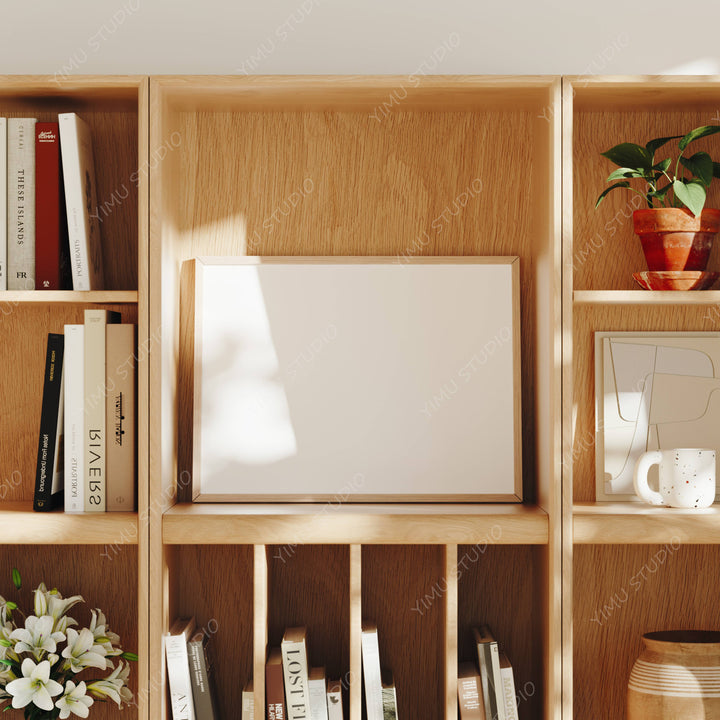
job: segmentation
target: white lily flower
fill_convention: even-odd
[[[91,616],[90,629],[94,636],[95,642],[105,648],[107,656],[116,656],[122,654],[123,650],[119,647],[120,643],[120,637],[115,633],[110,630],[103,612],[99,609],[91,611]]]
[[[67,628],[67,645],[62,652],[62,656],[67,659],[66,666],[70,667],[73,673],[78,673],[87,667],[94,667],[105,670],[108,666],[105,656],[105,649],[100,645],[95,644],[92,632],[86,628],[82,628],[79,634],[74,628]]]
[[[86,686],[85,682],[81,682],[76,686],[73,681],[67,681],[64,694],[60,699],[56,701],[55,706],[61,710],[59,717],[62,720],[68,718],[71,712],[79,717],[86,718],[89,716],[89,708],[94,702],[93,698],[86,694]]]
[[[23,677],[12,681],[6,687],[7,692],[13,696],[12,703],[13,708],[23,708],[32,702],[42,710],[51,711],[54,706],[52,698],[63,691],[62,685],[50,679],[50,664],[46,660],[37,664],[31,659],[26,657],[21,666]]]
[[[129,664],[124,665],[121,660],[118,666],[108,677],[103,680],[94,681],[88,685],[88,691],[100,699],[110,698],[120,707],[122,707],[122,701],[128,702],[133,698],[132,693],[126,686],[126,682],[128,678],[130,669]]]
[[[35,591],[34,602],[36,615],[50,615],[53,619],[55,623],[55,629],[64,632],[68,626],[72,626],[77,625],[77,621],[72,618],[65,616],[69,609],[80,602],[85,602],[81,595],[76,595],[69,598],[63,598],[60,592],[56,589],[48,591],[44,583],[41,583]]]
[[[57,642],[65,640],[65,635],[61,632],[53,632],[54,622],[53,617],[46,615],[40,617],[30,615],[25,619],[25,628],[19,628],[12,631],[10,635],[10,640],[17,640],[14,651],[19,654],[23,652],[31,652],[36,660],[40,660],[43,652],[55,653],[57,646]]]

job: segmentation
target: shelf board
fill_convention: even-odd
[[[703,305],[720,304],[720,290],[690,291],[658,291],[636,290],[608,290],[606,291],[574,291],[573,296],[575,305],[683,305],[688,304]]]
[[[317,543],[332,544],[468,544],[472,543],[505,544],[548,544],[548,516],[541,508],[516,504],[454,504],[440,505],[418,504],[210,504],[178,504],[170,509],[163,516],[163,541],[167,544],[274,544],[287,543],[310,544]]]
[[[573,508],[574,543],[579,544],[650,544],[676,541],[686,544],[720,544],[720,503],[706,509],[685,509],[654,507],[640,503],[629,502],[625,503],[576,503]]]
[[[32,511],[32,502],[11,502],[0,505],[0,528],[2,528],[2,543],[6,545],[35,544],[80,545],[106,545],[137,544],[137,514],[116,512],[106,513],[84,513],[72,514],[56,511],[45,513]]]
[[[76,291],[50,290],[16,291],[0,291],[0,307],[30,303],[67,304],[86,304],[90,303],[115,304],[136,304],[138,300],[138,291]]]

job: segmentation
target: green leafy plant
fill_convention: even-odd
[[[714,162],[708,153],[700,151],[689,157],[683,156],[689,145],[696,140],[720,132],[720,126],[701,126],[682,136],[678,135],[652,139],[644,146],[628,142],[619,144],[601,154],[620,167],[608,175],[607,182],[615,183],[604,190],[598,198],[596,209],[608,193],[620,187],[643,196],[649,208],[664,207],[687,207],[695,216],[699,216],[705,204],[708,189],[713,178],[720,178],[720,163]],[[656,152],[667,143],[679,138],[677,158],[656,159]],[[631,186],[630,180],[639,180],[645,183],[643,192]]]

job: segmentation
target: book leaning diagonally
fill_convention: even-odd
[[[518,720],[518,713],[516,693],[512,666],[504,652],[500,652],[499,662],[500,664],[500,670],[503,686],[503,691],[506,720]]]
[[[367,720],[383,720],[383,706],[382,683],[379,653],[378,631],[375,623],[363,621],[362,626],[361,646],[363,677],[365,685],[365,693]]]
[[[8,228],[7,205],[8,201],[7,186],[7,118],[0,116],[0,290],[7,290],[7,236]]]
[[[91,131],[86,123],[74,113],[62,113],[58,115],[60,135],[61,151],[72,275],[73,290],[102,290],[104,283],[99,215]]]
[[[188,657],[187,645],[195,628],[195,618],[179,618],[173,624],[169,632],[164,637],[167,672],[172,714],[172,720],[195,720],[189,662]]]
[[[281,644],[283,670],[284,674],[287,711],[289,720],[309,720],[310,716],[308,659],[305,627],[286,628]]]
[[[36,120],[32,118],[8,118],[7,136],[7,254],[8,276],[7,287],[11,290],[34,290],[35,272],[35,128]]]
[[[65,512],[84,512],[85,466],[84,422],[85,418],[84,395],[84,324],[64,325],[65,346],[64,394],[65,398],[64,459],[65,466],[64,475],[65,488],[64,499]]]
[[[503,687],[500,671],[498,644],[487,625],[483,625],[473,630],[477,648],[485,706],[486,716],[495,720],[506,720]]]
[[[102,309],[86,309],[84,315],[85,322],[84,337],[84,364],[85,382],[84,386],[85,422],[84,444],[85,448],[85,490],[84,505],[85,511],[102,512],[106,509],[106,324],[120,321],[119,313]]]
[[[219,716],[216,709],[216,702],[211,671],[211,667],[208,657],[207,645],[209,636],[204,630],[197,630],[192,636],[187,645],[187,649],[190,671],[192,694],[196,720],[218,720]]]

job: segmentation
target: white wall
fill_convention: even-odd
[[[628,0],[525,0],[512,2],[493,0],[243,0],[236,3],[220,0],[96,0],[33,0],[25,3],[6,1],[0,31],[0,73],[33,73],[69,75],[80,73],[253,73],[402,73],[561,74],[720,73],[720,2],[714,0],[635,2]],[[693,16],[685,30],[678,15],[688,10]]]

